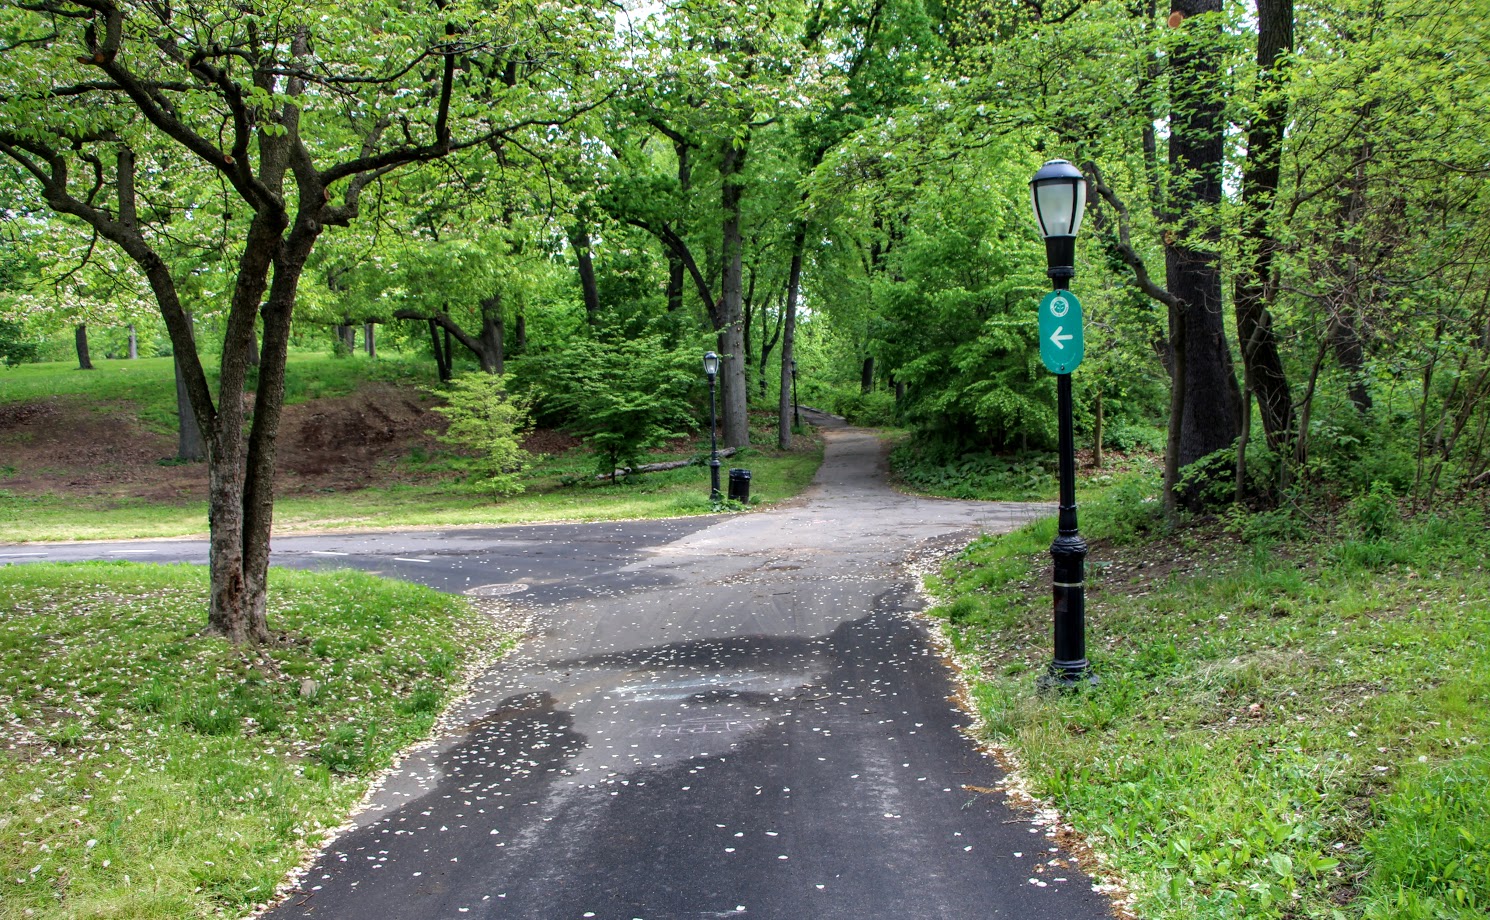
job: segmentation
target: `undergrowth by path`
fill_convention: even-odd
[[[1058,455],[1053,452],[1026,451],[1004,454],[981,452],[949,454],[930,448],[915,438],[902,436],[890,454],[891,469],[897,485],[918,494],[949,498],[991,501],[1056,501],[1058,496]],[[1163,460],[1151,452],[1139,448],[1129,453],[1107,451],[1099,468],[1090,449],[1081,451],[1076,455],[1078,487],[1084,498],[1102,492],[1131,475],[1159,469]]]
[[[1483,918],[1490,910],[1490,582],[1486,513],[1476,507],[1408,520],[1383,512],[1381,496],[1365,496],[1295,541],[1270,542],[1265,521],[1198,522],[1166,533],[1143,489],[1126,487],[1083,509],[1083,529],[1093,543],[1088,576],[1088,651],[1101,685],[1078,693],[1039,695],[1035,682],[1050,660],[1050,521],[974,544],[931,580],[948,633],[975,673],[974,694],[987,736],[1013,749],[1034,792],[1050,801],[1085,835],[1136,897],[1135,910],[1143,918]]]
[[[395,753],[425,735],[475,663],[494,659],[514,639],[465,602],[424,588],[354,573],[318,574],[273,570],[270,597],[270,628],[286,633],[282,644],[250,651],[197,635],[205,622],[206,570],[199,567],[110,564],[0,566],[0,917],[176,918],[243,914],[268,898],[305,849],[320,844],[323,829],[336,826]]]

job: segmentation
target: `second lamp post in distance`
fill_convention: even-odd
[[[719,356],[710,350],[703,357],[704,370],[710,386],[710,408],[711,454],[710,464],[711,476],[710,500],[716,502],[721,499],[720,482],[720,464],[717,445],[717,428],[715,399],[717,374],[719,369]]]

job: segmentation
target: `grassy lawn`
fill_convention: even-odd
[[[667,517],[711,512],[708,466],[702,465],[626,478],[615,484],[595,480],[595,460],[581,448],[541,459],[525,476],[525,492],[504,498],[466,488],[448,453],[400,457],[387,486],[280,496],[275,505],[276,532],[605,520]],[[200,536],[208,529],[205,496],[195,501],[150,501],[134,497],[91,494],[85,489],[22,492],[5,489],[6,468],[0,463],[0,543]],[[174,399],[169,358],[100,362],[96,371],[84,373],[63,364],[25,365],[0,371],[0,404],[33,401],[54,395],[84,395],[103,412],[132,412],[159,432],[174,432]],[[369,379],[410,385],[432,372],[422,363],[397,357],[334,359],[319,355],[291,355],[286,396],[290,403],[348,395]],[[801,436],[796,449],[784,452],[769,446],[751,447],[723,463],[752,469],[752,502],[771,502],[795,496],[809,484],[822,458],[821,441]],[[706,457],[709,439],[705,437],[645,457],[647,462]],[[752,418],[755,444],[774,445],[774,418],[762,413]]]
[[[278,883],[365,792],[370,774],[387,765],[394,753],[423,736],[474,665],[494,659],[511,639],[467,603],[420,587],[354,574],[272,573],[270,625],[288,635],[281,645],[254,652],[196,636],[205,619],[206,571],[201,567],[113,564],[0,566],[0,916],[160,918],[241,915],[270,897]]]
[[[1385,499],[1369,495],[1337,513],[1338,528],[1259,515],[1164,532],[1143,487],[1129,480],[1083,509],[1083,530],[1093,545],[1088,574],[1088,651],[1102,684],[1077,694],[1038,695],[1034,685],[1050,658],[1049,547],[1054,521],[975,543],[931,581],[948,634],[974,673],[973,694],[988,737],[1011,749],[1032,792],[1050,802],[1080,831],[1133,894],[1136,915],[1146,918],[1483,918],[1490,910],[1490,582],[1486,513],[1480,508],[1402,521]]]
[[[322,530],[496,524],[554,521],[597,521],[677,516],[710,513],[708,466],[699,465],[624,479],[617,484],[593,480],[593,460],[578,451],[540,463],[532,472],[528,491],[506,499],[464,490],[450,483],[403,485],[332,494],[281,498],[275,503],[275,527],[277,534]],[[98,540],[203,535],[207,529],[206,501],[180,504],[124,500],[103,503],[89,496],[21,495],[0,489],[0,542]],[[772,502],[796,495],[809,484],[823,458],[820,443],[809,450],[782,452],[769,448],[751,448],[724,462],[723,481],[730,467],[743,466],[752,469],[752,502]],[[651,459],[675,459],[675,454],[660,454]]]
[[[0,368],[0,403],[30,402],[53,396],[84,396],[102,412],[113,412],[122,407],[135,414],[149,429],[174,436],[177,426],[173,360],[167,357],[96,361],[92,371],[80,371],[73,362],[49,362],[26,364]],[[292,353],[287,362],[286,404],[293,405],[316,399],[349,395],[365,380],[426,383],[432,375],[427,366],[395,356],[374,361],[356,357],[333,359],[322,353]],[[218,377],[216,356],[204,356],[202,363],[215,392]]]

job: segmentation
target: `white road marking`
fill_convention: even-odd
[[[107,555],[136,555],[153,554],[158,551],[152,550],[119,550],[117,551],[107,551]]]
[[[428,563],[432,560],[415,558],[393,557],[394,561],[420,563]]]
[[[311,551],[312,555],[346,556],[350,554],[344,552],[328,551]]]
[[[9,553],[7,554],[0,554],[0,558],[33,557],[44,557],[48,555],[48,553]]]

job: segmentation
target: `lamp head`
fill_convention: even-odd
[[[704,372],[711,382],[717,376],[719,365],[719,356],[715,353],[709,350],[703,357],[703,362]]]
[[[1046,161],[1030,182],[1032,205],[1037,225],[1043,237],[1075,237],[1079,231],[1086,205],[1087,186],[1083,174],[1068,161],[1061,159]]]

